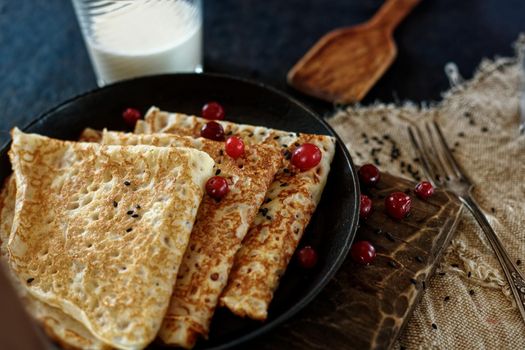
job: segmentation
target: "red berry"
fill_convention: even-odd
[[[318,256],[315,250],[310,246],[306,246],[304,247],[298,251],[297,255],[297,259],[300,266],[308,269],[313,267],[317,264]]]
[[[427,199],[433,195],[434,191],[434,189],[431,183],[426,181],[425,181],[418,183],[415,188],[415,192],[418,197],[422,199]]]
[[[207,194],[216,199],[220,199],[224,197],[229,191],[229,187],[227,182],[226,179],[220,176],[213,176],[207,181],[206,186],[206,188]]]
[[[213,121],[211,121],[207,123],[201,128],[200,135],[205,138],[217,141],[224,141],[224,130],[222,126],[218,123]]]
[[[226,153],[231,157],[235,159],[236,159],[243,156],[245,151],[245,147],[244,143],[242,139],[236,136],[231,136],[226,140],[225,149]]]
[[[129,127],[134,127],[136,123],[141,117],[141,113],[137,109],[131,108],[127,108],[127,109],[123,111],[122,116],[127,125],[131,126]]]
[[[203,118],[210,120],[223,120],[225,116],[225,113],[223,108],[219,103],[215,102],[210,102],[206,104],[202,107],[202,109],[201,114]]]
[[[372,209],[372,202],[370,198],[368,196],[361,194],[360,197],[360,216],[362,219],[366,219],[371,213]]]
[[[291,163],[302,171],[308,170],[316,166],[320,163],[322,156],[320,149],[316,146],[310,143],[304,143],[295,150],[292,155],[291,159]]]
[[[377,167],[372,164],[365,164],[360,168],[358,172],[360,180],[364,185],[369,186],[373,186],[377,184],[380,179],[380,173]]]
[[[402,192],[394,192],[385,198],[385,208],[388,214],[392,217],[396,219],[401,219],[405,217],[409,212],[411,208],[411,198],[406,194]]]
[[[376,251],[374,247],[370,242],[362,240],[363,241],[358,241],[353,244],[351,248],[351,255],[353,260],[358,263],[365,265],[369,264],[375,259],[376,255]]]

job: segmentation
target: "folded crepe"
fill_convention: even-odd
[[[238,124],[224,121],[218,121],[223,127],[226,135],[236,135],[242,137],[248,145],[265,144],[281,147],[286,160],[271,184],[265,200],[247,234],[235,259],[234,265],[230,273],[229,280],[220,300],[221,305],[228,307],[235,314],[261,320],[266,319],[268,308],[280,279],[286,268],[321,197],[328,175],[335,150],[335,139],[331,136],[302,134],[277,130],[264,127]],[[138,121],[135,133],[170,133],[198,137],[202,127],[208,120],[182,114],[164,112],[153,106],[148,112],[144,121]],[[318,166],[305,172],[299,172],[290,163],[290,156],[297,147],[306,142],[315,144],[322,151],[322,160]]]
[[[15,128],[10,156],[16,179],[16,206],[7,247],[8,259],[13,272],[31,297],[47,305],[44,314],[52,316],[55,308],[83,326],[88,333],[80,336],[89,339],[91,334],[98,343],[124,349],[143,348],[154,339],[159,329],[170,300],[176,276],[203,193],[204,182],[213,174],[214,162],[206,153],[186,148],[139,146],[103,146],[92,144],[59,141],[36,135],[24,134]],[[61,313],[54,318],[62,324]],[[53,328],[59,331],[67,326]],[[58,334],[66,338],[71,334]]]
[[[99,143],[102,138],[102,131],[90,128],[85,128],[82,132],[78,140],[80,142],[94,142]]]
[[[198,212],[196,221],[180,268],[169,308],[158,336],[164,343],[187,348],[193,347],[199,335],[207,336],[212,317],[222,292],[227,283],[229,274],[236,254],[265,197],[267,190],[282,162],[282,156],[279,148],[269,145],[257,145],[247,146],[243,157],[237,160],[232,159],[224,152],[224,142],[217,142],[201,138],[183,137],[171,134],[138,135],[104,131],[101,143],[119,145],[142,145],[192,147],[208,153],[216,161],[216,173],[229,181],[229,193],[218,202],[209,196],[204,197]]]
[[[112,348],[96,338],[80,323],[63,312],[59,309],[51,306],[31,296],[10,268],[8,264],[2,264],[3,267],[7,268],[11,281],[23,303],[27,311],[42,327],[48,336],[63,348],[68,349],[74,349],[107,350]],[[15,211],[16,189],[16,183],[14,175],[10,175],[6,180],[0,194],[0,255],[2,260],[6,263],[8,262],[7,247],[13,221]]]

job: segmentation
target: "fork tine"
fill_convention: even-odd
[[[426,161],[429,165],[431,170],[429,176],[435,184],[442,185],[442,177],[439,175],[441,171],[440,166],[435,162],[436,156],[436,149],[432,147],[431,142],[429,142],[429,136],[425,137],[420,127],[416,127],[416,133],[419,138],[421,144],[425,155],[426,155]]]
[[[410,125],[408,128],[409,137],[413,147],[417,154],[417,155],[421,161],[424,170],[426,174],[433,186],[435,186],[433,172],[430,165],[428,161],[428,157],[425,152],[423,148],[417,140],[414,133],[413,129]],[[416,129],[417,131],[417,126]]]
[[[433,150],[435,150],[434,155],[435,162],[438,168],[438,173],[435,175],[439,177],[444,177],[444,179],[437,179],[440,181],[449,180],[451,172],[448,170],[451,170],[449,166],[448,162],[444,155],[445,152],[440,150],[445,147],[441,144],[440,140],[437,140],[429,124],[430,123],[425,123],[425,128]]]
[[[462,172],[449,147],[447,143],[439,126],[435,120],[433,123],[434,128],[436,131],[441,143],[444,152],[443,152],[448,160],[449,165],[452,170],[457,177],[466,179],[466,175]]]

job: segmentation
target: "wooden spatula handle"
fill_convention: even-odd
[[[386,0],[385,2],[374,16],[370,21],[370,24],[374,26],[381,26],[390,31],[393,31],[396,27],[406,16],[421,0]]]

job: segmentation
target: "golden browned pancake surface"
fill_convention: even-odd
[[[159,334],[164,343],[189,348],[193,346],[198,335],[207,336],[210,323],[220,296],[226,284],[236,254],[264,198],[269,185],[282,162],[282,157],[278,147],[267,145],[254,145],[246,147],[245,155],[236,161],[225,153],[224,142],[217,142],[200,138],[183,137],[171,134],[136,135],[111,132],[103,132],[103,143],[128,145],[133,144],[142,144],[160,146],[178,146],[193,147],[209,154],[216,161],[216,174],[225,178],[229,184],[229,192],[220,202],[206,195],[203,199],[177,279],[170,306]]]
[[[228,284],[221,298],[221,303],[237,315],[263,320],[267,317],[267,310],[279,282],[319,201],[326,182],[335,150],[335,139],[330,136],[301,134],[248,125],[237,124],[225,121],[219,121],[227,135],[236,135],[242,137],[249,144],[267,144],[280,147],[286,159],[269,189],[266,200],[254,221],[235,259],[234,267],[230,273]],[[162,132],[197,137],[202,127],[208,120],[183,114],[163,112],[153,106],[148,112],[144,121],[138,124],[135,132],[148,133]],[[317,167],[301,173],[291,165],[289,160],[292,152],[304,142],[309,142],[318,146],[323,155],[321,163]]]
[[[144,347],[155,337],[169,303],[175,279],[203,193],[204,182],[211,176],[214,162],[206,153],[192,149],[143,146],[102,146],[95,144],[66,142],[28,134],[15,130],[10,155],[16,178],[16,209],[8,247],[10,263],[15,273],[33,297],[59,309],[83,324],[95,337],[112,346],[125,349]]]

